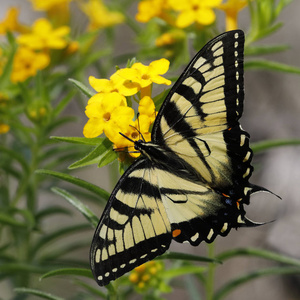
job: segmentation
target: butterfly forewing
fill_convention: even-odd
[[[157,177],[153,174],[153,170],[145,159],[140,159],[127,170],[113,191],[95,232],[90,252],[91,267],[95,278],[99,285],[105,285],[141,264],[165,252],[169,247],[171,240],[170,232],[171,228],[160,194],[157,184]]]
[[[223,34],[208,43],[195,57],[188,66],[169,93],[158,115],[153,128],[152,141],[167,148],[178,155],[186,164],[195,169],[202,181],[216,187],[225,187],[231,185],[236,178],[233,168],[238,169],[250,176],[252,169],[250,165],[252,153],[248,146],[248,135],[240,129],[238,121],[242,113],[244,96],[243,83],[243,58],[244,36],[242,31],[237,30]],[[239,146],[244,143],[244,147]],[[241,177],[239,173],[237,177]]]

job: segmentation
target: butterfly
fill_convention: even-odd
[[[249,145],[249,134],[242,129],[239,123],[243,110],[244,91],[243,68],[244,34],[240,29],[221,34],[206,44],[194,57],[172,88],[163,103],[154,122],[150,142],[138,141],[134,142],[135,149],[141,153],[141,158],[137,159],[125,172],[112,192],[95,232],[90,251],[90,264],[95,279],[100,286],[106,285],[136,267],[164,253],[169,247],[172,240],[180,243],[187,242],[194,246],[203,241],[210,243],[219,235],[226,236],[232,228],[255,226],[260,224],[249,220],[245,215],[244,205],[249,203],[250,195],[255,192],[268,190],[248,182],[254,167],[250,165],[253,155]]]

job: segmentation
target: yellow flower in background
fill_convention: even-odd
[[[226,18],[226,31],[234,30],[238,28],[237,24],[237,20],[239,11],[243,9],[248,4],[248,0],[228,0],[225,4],[221,4],[219,7],[219,9],[223,10],[225,12]]]
[[[68,44],[67,37],[70,31],[70,27],[66,26],[62,26],[58,28],[54,29],[49,21],[44,18],[42,18],[35,21],[32,27],[32,32],[27,34],[22,34],[17,38],[17,42],[20,44],[36,50],[49,49],[61,49],[65,48]]]
[[[15,7],[11,7],[6,13],[4,20],[1,22],[0,23],[0,34],[4,34],[7,32],[14,32],[23,33],[28,31],[27,27],[24,25],[23,25],[18,21],[19,9]]]
[[[69,5],[72,0],[30,0],[32,3],[34,10],[40,11],[44,11],[47,13],[47,17],[54,23],[57,25],[63,25],[68,23],[70,11],[69,13]]]
[[[44,69],[48,66],[50,62],[50,58],[48,54],[44,53],[34,52],[33,50],[26,47],[19,47],[14,57],[12,70],[11,77],[11,81],[14,83],[18,82],[22,82],[32,76],[35,76],[38,70]]]
[[[155,261],[150,261],[143,264],[137,267],[132,271],[131,272],[129,276],[129,281],[134,285],[137,290],[141,292],[154,287],[158,288],[161,283],[163,280],[161,273],[164,269],[164,265],[162,261],[157,261],[153,260]]]
[[[180,28],[185,28],[195,23],[206,26],[210,25],[216,20],[215,12],[212,10],[217,7],[221,4],[222,0],[188,0],[184,1],[178,0],[168,0],[170,5],[173,9],[179,13],[176,20],[176,26]]]
[[[168,1],[162,0],[143,0],[145,1],[140,1],[138,4],[138,12],[135,17],[138,22],[145,23],[151,20],[152,18],[157,17],[168,20],[169,18],[168,14],[167,12],[169,8]]]
[[[123,96],[116,92],[111,93],[102,93],[97,94],[90,99],[86,108],[86,114],[89,119],[84,128],[83,133],[85,137],[90,138],[96,137],[104,132],[106,136],[110,139],[115,135],[118,129],[126,128],[134,117],[134,111],[131,107],[127,107],[126,102]]]
[[[10,130],[10,126],[4,123],[1,123],[0,121],[0,134],[5,134],[6,133]]]
[[[42,0],[30,0],[32,3],[34,9],[36,10],[47,11],[58,7],[62,5],[67,5],[73,0],[46,0],[48,1]]]
[[[90,23],[88,29],[89,30],[94,30],[108,27],[116,25],[124,22],[125,18],[123,14],[119,12],[115,11],[111,11],[105,6],[101,0],[89,0],[79,4],[82,11],[86,14],[89,19]]]

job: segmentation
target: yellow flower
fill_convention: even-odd
[[[176,26],[180,28],[185,28],[189,26],[195,22],[201,25],[207,26],[211,24],[215,21],[216,17],[213,8],[217,7],[221,4],[222,0],[188,0],[184,1],[178,0],[169,0],[170,5],[174,10],[179,12],[176,22]]]
[[[42,0],[30,0],[32,3],[33,7],[35,10],[48,11],[52,9],[56,8],[62,5],[68,4],[73,0],[46,0],[48,1]]]
[[[1,22],[0,23],[0,34],[4,34],[9,31],[23,33],[28,31],[26,27],[18,22],[19,9],[18,9],[15,7],[11,7],[7,12],[5,17],[3,21]]]
[[[123,149],[127,148],[128,153],[133,157],[136,158],[140,156],[140,152],[134,149],[134,145],[132,141],[137,141],[141,139],[145,140],[148,143],[151,139],[151,134],[149,130],[151,123],[150,118],[146,115],[140,115],[136,120],[129,123],[126,127],[114,129],[113,133],[109,139],[114,143],[114,149]],[[123,136],[130,138],[128,140]],[[124,136],[119,133],[120,131]]]
[[[182,41],[185,39],[186,35],[184,31],[180,29],[177,29],[173,30],[166,32],[160,36],[155,40],[155,43],[157,47],[162,47],[171,45]]]
[[[130,78],[132,81],[137,83],[142,87],[140,88],[145,88],[153,83],[170,85],[171,81],[162,77],[161,75],[166,73],[168,71],[170,62],[166,59],[162,58],[162,59],[154,61],[149,64],[149,66],[146,66],[141,63],[136,63],[132,65],[131,69],[135,69],[137,72],[137,76]],[[122,75],[124,74],[126,69],[124,69],[119,71]]]
[[[102,28],[104,28],[116,25],[124,22],[124,16],[122,13],[115,11],[111,11],[103,4],[101,0],[90,0],[80,5],[82,11],[88,16],[90,23],[88,29],[90,30],[94,30]]]
[[[168,1],[162,0],[143,0],[145,1],[140,1],[138,4],[138,12],[135,17],[138,22],[145,23],[151,20],[152,18],[157,17],[164,19],[169,19],[169,16],[167,15],[167,11],[169,8]]]
[[[162,276],[161,271],[163,271],[164,267],[163,263],[160,261],[151,261],[139,266],[132,271],[131,272],[129,276],[129,280],[135,288],[141,292],[154,287],[158,288],[162,282],[163,280]]]
[[[10,130],[10,126],[4,123],[0,123],[0,134],[4,134],[8,132]]]
[[[97,137],[104,132],[107,137],[111,140],[117,132],[128,126],[134,116],[134,110],[131,108],[126,106],[126,101],[124,97],[118,93],[113,92],[111,93],[99,93],[95,95],[89,100],[85,113],[89,119],[84,128],[83,133],[85,137],[90,138]]]
[[[26,81],[25,80],[28,78],[36,75],[37,71],[45,68],[50,64],[50,59],[48,55],[44,53],[37,53],[30,49],[26,47],[19,47],[16,53],[14,58],[11,76],[11,80],[13,83]]]
[[[248,1],[246,0],[228,0],[225,4],[221,4],[219,7],[219,9],[223,10],[225,12],[226,18],[226,31],[234,30],[238,28],[237,23],[237,19],[239,11],[243,9],[246,5],[247,7]]]
[[[137,93],[141,89],[138,83],[132,82],[130,78],[134,78],[138,75],[136,71],[129,68],[121,69],[116,72],[111,76],[109,80],[107,79],[98,79],[93,76],[89,76],[89,83],[97,92],[102,93],[118,92],[122,95],[127,96],[131,96]],[[127,70],[123,71],[120,70]]]
[[[54,23],[57,25],[62,25],[67,23],[69,19],[69,3],[73,0],[46,0],[48,1],[42,0],[30,0],[32,3],[34,10],[43,11],[47,12],[47,17]]]
[[[36,20],[32,27],[32,32],[27,34],[20,35],[17,39],[17,42],[22,45],[28,46],[29,48],[37,50],[46,49],[62,49],[66,47],[68,43],[66,39],[66,35],[68,35],[71,29],[67,26],[62,26],[56,29],[53,29],[52,24],[46,19],[42,18],[37,20]]]
[[[156,115],[157,114],[155,110],[155,106],[153,101],[149,96],[145,96],[140,100],[138,110],[140,115],[145,115],[149,117],[151,123],[153,123],[155,119]]]

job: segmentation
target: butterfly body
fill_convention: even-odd
[[[244,35],[242,31],[237,30],[222,34],[211,41],[197,54],[174,85],[160,108],[152,129],[151,142],[137,141],[134,144],[136,150],[141,152],[141,158],[137,159],[125,172],[114,189],[96,229],[90,252],[91,267],[98,285],[105,285],[137,266],[162,254],[169,248],[172,239],[180,243],[187,242],[194,246],[199,245],[200,241],[212,242],[217,235],[226,236],[232,228],[258,225],[245,217],[244,205],[249,203],[250,194],[266,189],[248,183],[253,169],[251,165],[252,152],[249,146],[249,134],[241,129],[239,122],[243,109],[244,92],[243,85],[243,55]]]

